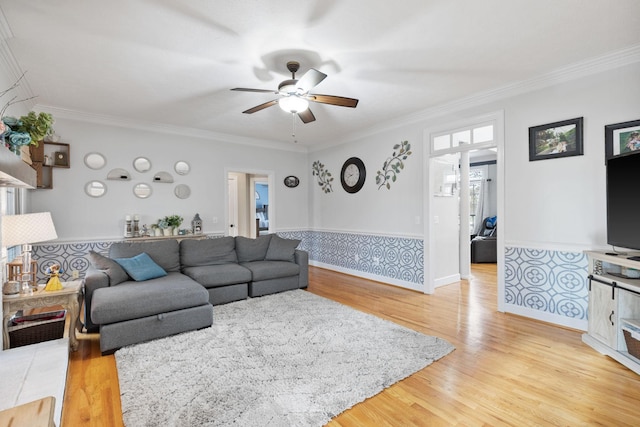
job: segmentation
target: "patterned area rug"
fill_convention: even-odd
[[[303,290],[296,290],[214,307],[214,325],[210,328],[123,348],[115,353],[119,377],[124,424],[129,427],[146,426],[302,426],[321,426],[345,410],[425,367],[454,350],[453,346],[443,339],[425,335]]]

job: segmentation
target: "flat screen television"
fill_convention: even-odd
[[[640,249],[640,196],[636,182],[640,172],[640,154],[632,154],[608,159],[606,168],[607,180],[606,186],[607,194],[607,243],[615,247],[634,249]]]

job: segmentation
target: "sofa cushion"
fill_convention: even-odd
[[[255,261],[240,264],[252,271],[252,281],[255,282],[265,280],[295,276],[299,274],[300,268],[298,264],[285,261]]]
[[[275,234],[271,238],[267,252],[265,256],[265,260],[287,261],[291,262],[295,262],[295,250],[302,240],[295,239],[284,239]]]
[[[96,324],[107,324],[170,312],[201,305],[208,303],[208,293],[205,288],[183,274],[173,272],[164,277],[142,282],[126,282],[114,287],[101,288],[94,291],[91,309],[91,319]]]
[[[180,242],[180,258],[182,267],[189,267],[235,263],[238,261],[235,249],[235,237],[227,236],[218,238],[198,240],[191,240],[185,239]]]
[[[138,281],[144,281],[160,277],[166,276],[167,272],[150,258],[147,253],[143,253],[130,258],[116,258],[115,261],[122,266],[122,267],[133,280]]]
[[[180,272],[180,258],[178,241],[173,238],[168,240],[141,242],[116,242],[111,245],[109,251],[109,256],[114,259],[117,258],[129,258],[144,252],[148,254],[154,262],[168,272]]]
[[[202,285],[207,288],[236,284],[249,283],[253,277],[250,270],[238,264],[232,263],[215,265],[187,267],[183,269],[183,273]]]
[[[114,260],[104,256],[90,249],[89,254],[89,261],[94,268],[103,271],[109,278],[109,285],[114,286],[129,280],[129,277],[125,270]]]
[[[235,243],[238,262],[243,262],[260,261],[264,260],[267,252],[272,235],[268,234],[253,239],[240,236],[235,237]]]

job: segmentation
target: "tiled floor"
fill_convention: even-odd
[[[56,404],[54,420],[57,426],[60,426],[69,355],[69,345],[68,338],[62,338],[57,340],[53,340],[8,350],[0,351],[0,410],[9,408],[48,396],[55,396]]]

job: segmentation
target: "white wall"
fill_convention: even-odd
[[[413,125],[361,138],[353,142],[309,153],[308,165],[309,171],[314,161],[320,160],[333,177],[333,192],[324,194],[316,181],[310,186],[313,205],[311,224],[315,230],[344,231],[418,237],[423,236],[422,213],[423,209],[422,198],[422,160],[423,156],[422,139],[422,126]],[[411,155],[404,161],[405,167],[398,175],[396,182],[392,182],[390,191],[385,187],[378,189],[376,182],[377,171],[381,171],[383,164],[393,153],[393,146],[400,143],[407,139],[411,145]],[[366,180],[363,188],[355,194],[345,193],[340,182],[340,172],[344,163],[349,157],[358,157],[364,162],[366,169]]]
[[[504,232],[508,243],[529,246],[542,245],[553,248],[574,247],[578,250],[606,245],[605,171],[604,160],[604,126],[640,118],[638,103],[640,96],[640,63],[630,66],[580,79],[510,99],[503,103],[505,110],[505,156],[506,190]],[[577,117],[584,117],[584,156],[529,162],[528,145],[528,127]]]
[[[54,169],[53,190],[29,190],[31,211],[51,211],[60,240],[77,240],[121,237],[125,214],[140,214],[142,223],[152,224],[165,215],[178,214],[185,218],[185,226],[197,212],[202,219],[204,232],[226,233],[227,227],[224,221],[227,210],[225,195],[227,180],[225,170],[268,171],[274,173],[276,184],[273,189],[277,221],[276,230],[308,228],[307,188],[310,174],[306,166],[307,153],[284,151],[142,130],[124,128],[57,118],[54,127],[61,140],[71,145],[70,169]],[[105,168],[97,171],[87,168],[83,162],[84,155],[95,151],[102,153],[108,159]],[[106,195],[100,198],[90,198],[84,192],[84,184],[95,179],[103,181],[108,187]],[[137,199],[132,192],[133,185],[139,182],[151,183],[154,193],[147,199]],[[112,168],[124,168],[132,174],[132,181],[106,181],[106,175]],[[152,161],[151,172],[139,173],[132,168],[133,158],[144,155]],[[174,176],[174,184],[152,183],[153,174],[165,170]],[[191,166],[191,172],[184,176],[176,175],[172,167],[177,160],[186,160]],[[187,199],[178,199],[173,193],[175,185],[182,183],[191,187],[191,196]],[[283,179],[289,175],[297,175],[302,183],[296,189],[284,187]]]

